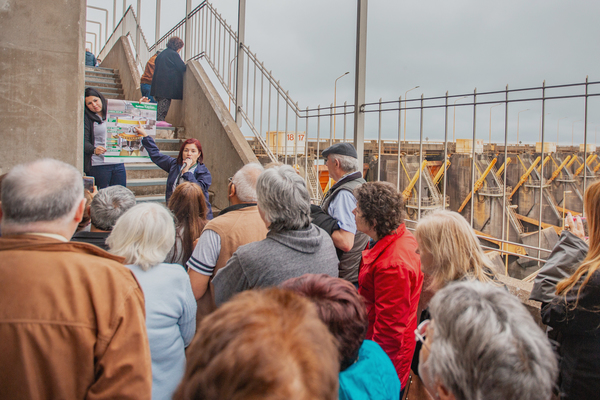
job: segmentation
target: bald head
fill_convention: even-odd
[[[2,183],[2,224],[25,225],[41,222],[50,222],[62,220],[72,216],[83,197],[83,187],[81,173],[73,167],[63,162],[51,159],[44,159],[16,166],[7,174]]]
[[[249,202],[257,202],[256,185],[259,175],[265,170],[259,163],[249,163],[236,172],[231,182],[235,185],[235,194],[240,202],[248,203]]]

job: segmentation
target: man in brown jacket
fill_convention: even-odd
[[[150,95],[151,87],[155,66],[155,62],[156,58],[161,51],[160,49],[150,58],[146,64],[144,72],[140,80],[140,89],[143,97],[147,98],[153,103],[157,103],[153,96]]]
[[[121,264],[123,260],[89,244],[68,242],[82,216],[85,205],[81,175],[75,168],[59,161],[44,159],[14,167],[2,182],[0,257],[0,355],[0,398],[15,399],[80,399],[89,398],[150,399],[152,379],[150,354],[145,324],[143,293],[131,272]]]
[[[218,217],[212,220],[206,225],[195,249],[187,264],[193,291],[198,302],[197,315],[197,324],[199,324],[203,317],[216,309],[214,298],[214,290],[210,281],[220,268],[224,267],[238,247],[253,242],[263,240],[266,236],[267,230],[258,212],[256,193],[256,181],[264,169],[259,163],[249,163],[243,167],[230,179],[228,196],[232,205],[222,210]]]

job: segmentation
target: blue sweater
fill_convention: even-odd
[[[388,356],[377,343],[365,339],[359,350],[358,360],[355,363],[339,374],[339,400],[398,400],[400,395],[401,385],[394,366]]]
[[[170,399],[184,374],[186,361],[185,354],[185,349],[190,343],[195,333],[196,325],[196,311],[197,305],[192,290],[188,274],[180,265],[162,263],[146,271],[135,265],[126,265],[131,269],[143,290],[145,299],[146,325],[151,353],[153,382],[152,387],[152,400]]]
[[[159,167],[168,173],[165,198],[167,204],[173,192],[173,186],[181,170],[181,166],[177,164],[177,160],[170,156],[162,154],[158,148],[154,140],[151,136],[147,136],[142,139],[142,144],[147,151],[152,161]],[[193,172],[189,171],[183,174],[182,178],[187,181],[197,184],[202,188],[208,209],[207,218],[210,221],[213,217],[212,208],[209,199],[208,190],[212,182],[211,174],[204,164],[198,164]]]

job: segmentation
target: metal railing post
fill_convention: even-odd
[[[160,39],[160,25],[161,5],[161,0],[156,0],[156,7],[155,28],[155,43],[157,43]]]
[[[362,108],[365,102],[366,68],[367,25],[368,0],[357,0],[357,25],[356,30],[357,34],[356,43],[355,89],[355,95],[354,140],[354,145],[357,151],[359,165],[362,173],[362,168],[364,160],[364,134],[365,116]]]
[[[191,0],[186,0],[186,15],[185,20],[186,18],[185,27],[185,42],[184,46],[185,50],[184,57],[184,62],[188,60],[193,56],[192,52],[191,33],[192,28],[190,22],[191,4]]]
[[[236,104],[235,121],[240,128],[242,124],[242,117],[239,111],[240,111],[242,106],[243,86],[243,51],[242,46],[244,45],[245,37],[245,20],[246,0],[239,0],[238,21],[237,51],[236,84]]]

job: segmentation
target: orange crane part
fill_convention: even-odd
[[[443,175],[448,168],[451,164],[452,163],[448,160],[447,160],[444,167],[439,169],[436,175],[433,180],[434,184],[436,184],[440,181],[443,176]]]
[[[549,154],[544,160],[542,164],[543,165],[538,168],[538,172],[542,172],[541,171],[544,165],[551,159],[551,157]]]
[[[475,183],[473,191],[470,192],[467,196],[458,210],[459,214],[461,212],[471,199],[473,194],[477,192],[483,185],[484,181],[486,177],[490,172],[497,161],[497,158],[494,158],[490,163],[479,179]]]
[[[538,156],[529,169],[522,176],[517,184],[514,188],[512,192],[509,196],[509,200],[513,197],[517,190],[525,183],[529,176],[533,171],[542,158]]]
[[[582,164],[581,165],[577,170],[575,173],[575,176],[577,176],[582,172],[584,167],[586,164],[589,165],[598,157],[596,154],[592,154],[588,156],[586,163]]]
[[[573,163],[577,160],[577,156],[572,156],[571,161],[565,166],[568,168],[570,168]]]
[[[504,170],[506,166],[510,164],[512,160],[509,156],[504,164],[500,167],[496,173],[496,176],[500,177]]]
[[[549,184],[558,176],[561,171],[569,161],[571,158],[571,156],[569,154],[561,164],[553,173],[549,180],[546,182]]]
[[[595,174],[600,168],[600,160],[596,166],[595,166],[593,170]]]
[[[405,200],[409,198],[410,198],[412,190],[417,182],[419,177],[420,172],[425,168],[427,164],[427,160],[424,160],[422,164],[420,169],[416,172],[411,181],[404,191],[402,193]]]

